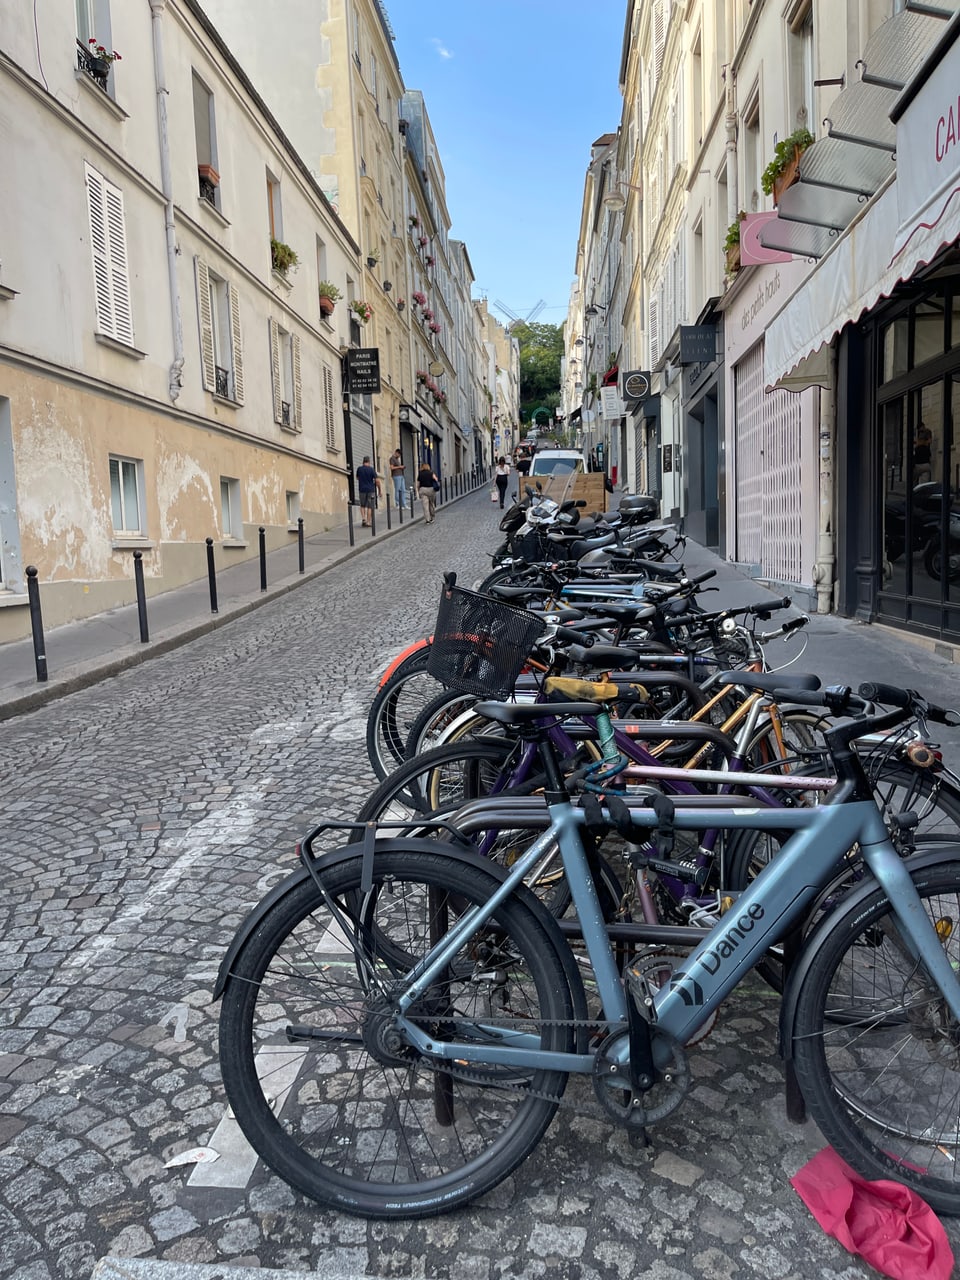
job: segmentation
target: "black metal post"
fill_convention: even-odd
[[[209,586],[211,613],[218,614],[218,602],[214,553],[214,541],[212,537],[206,537],[206,545],[207,563]]]
[[[141,643],[149,642],[149,633],[147,615],[144,574],[141,550],[135,550],[133,554],[134,562],[134,572],[140,634]]]
[[[370,535],[372,539],[376,536],[376,498],[374,495],[373,505],[369,508],[370,514]]]
[[[398,516],[400,525],[402,525],[404,520],[404,512],[405,504],[403,500],[402,500],[397,503]]]
[[[410,495],[410,517],[412,521],[415,517],[415,493],[411,488]]]
[[[385,495],[387,531],[389,531],[392,527],[391,522],[391,505],[389,489]]]
[[[300,574],[305,573],[305,557],[304,534],[304,521],[302,517],[298,517],[298,565]]]
[[[352,548],[355,544],[355,540],[352,505],[348,502],[347,514],[348,516],[348,536],[349,544]]]
[[[43,631],[37,568],[33,566],[27,566],[26,571],[29,607],[35,656],[36,676],[38,682],[47,682],[48,676]]]
[[[265,527],[259,526],[259,532],[260,585],[261,592],[267,591],[266,541],[265,536]]]

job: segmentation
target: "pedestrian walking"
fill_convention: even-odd
[[[495,471],[495,480],[496,486],[499,492],[499,509],[504,509],[505,498],[510,477],[511,469],[504,456],[498,457],[498,462]]]
[[[362,527],[370,527],[372,523],[373,513],[382,490],[381,480],[374,467],[370,463],[370,456],[364,456],[362,464],[357,470],[356,474],[361,514],[361,521]]]
[[[417,479],[418,491],[426,524],[432,524],[435,518],[436,504],[436,494],[440,486],[439,481],[428,462],[424,460],[420,466]]]
[[[405,507],[406,503],[405,476],[405,466],[399,446],[391,456],[389,461],[390,473],[394,489],[395,504],[398,508]]]

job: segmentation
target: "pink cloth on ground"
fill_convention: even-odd
[[[829,1147],[821,1151],[789,1180],[824,1231],[885,1275],[898,1280],[950,1280],[955,1258],[943,1227],[933,1210],[912,1190],[892,1180],[865,1181]]]

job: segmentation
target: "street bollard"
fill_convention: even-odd
[[[35,657],[36,677],[38,682],[47,682],[48,676],[43,632],[37,567],[27,566],[26,571],[29,607]]]
[[[411,522],[415,517],[415,495],[413,489],[410,492],[410,514]]]
[[[137,600],[139,626],[141,643],[149,642],[149,633],[147,615],[144,574],[141,550],[133,551],[135,584]]]
[[[263,593],[267,590],[266,540],[265,537],[265,527],[259,526],[259,537],[260,583],[260,588]]]
[[[400,525],[402,526],[404,519],[405,502],[401,499],[397,504],[398,517]]]
[[[385,495],[387,531],[391,530],[391,504],[389,490]]]
[[[376,499],[374,499],[374,504],[369,508],[370,512],[370,536],[372,540],[376,535]]]
[[[206,537],[206,546],[207,564],[211,613],[218,614],[218,602],[214,553],[214,541],[212,537]]]
[[[303,517],[298,517],[298,565],[300,574],[304,574],[305,570],[304,522]]]
[[[348,538],[350,547],[355,546],[355,539],[353,517],[353,510],[352,505],[348,503],[347,513],[348,517]]]

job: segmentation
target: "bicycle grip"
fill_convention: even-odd
[[[913,696],[910,691],[894,686],[878,682],[868,682],[860,685],[858,691],[860,696],[868,701],[908,710],[913,704]]]
[[[807,625],[810,620],[807,614],[802,614],[796,618],[785,621],[780,628],[781,632],[785,634]]]
[[[715,577],[717,574],[717,569],[709,569],[704,572],[694,577],[685,579],[688,585],[697,585]]]
[[[775,611],[788,608],[792,605],[792,600],[789,596],[781,598],[745,606],[743,611],[761,616],[768,615]],[[739,610],[731,610],[731,612],[739,612]]]
[[[447,572],[443,574],[444,582],[447,588],[452,588],[456,585],[457,577],[456,572]]]
[[[960,714],[954,710],[946,709],[934,704],[929,704],[925,713],[926,718],[937,723],[952,727],[957,727],[960,723]]]
[[[589,648],[595,643],[595,636],[563,625],[558,625],[555,632],[556,638],[565,643],[578,645]]]

